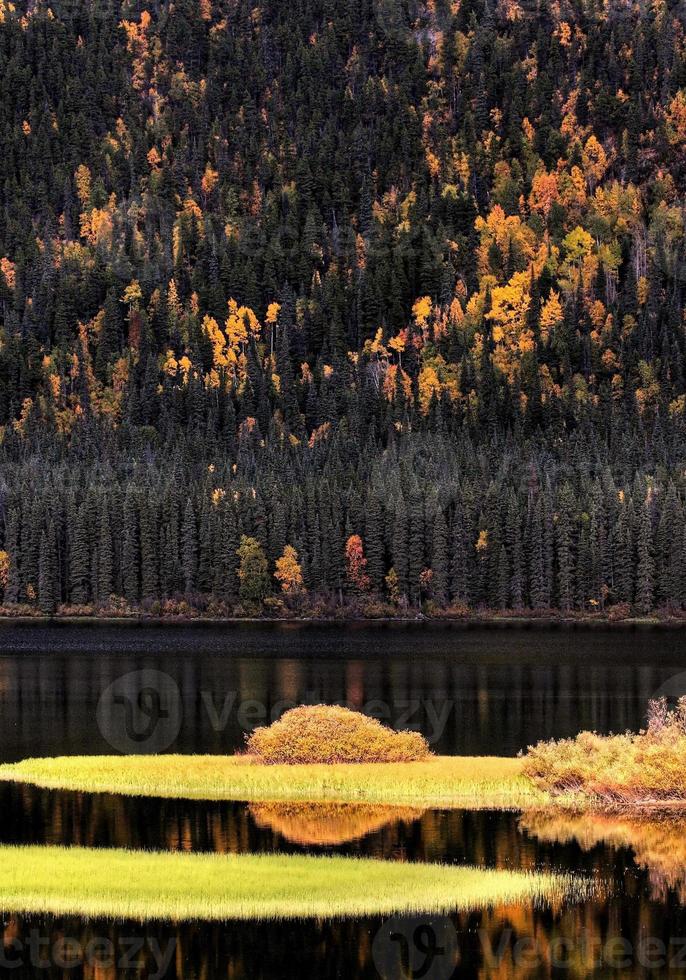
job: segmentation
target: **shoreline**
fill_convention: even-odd
[[[410,806],[427,809],[594,814],[654,817],[661,814],[686,814],[686,799],[647,797],[643,800],[602,799],[573,792],[554,795],[537,787],[523,772],[524,758],[497,756],[434,756],[420,762],[393,763],[303,764],[268,764],[257,762],[247,755],[162,755],[158,756],[77,756],[31,759],[0,765],[0,781],[57,791],[144,798],[265,804],[360,805],[401,809]]]
[[[226,628],[234,626],[345,626],[364,627],[401,626],[463,628],[523,629],[664,629],[677,630],[686,628],[686,616],[650,616],[615,619],[605,615],[568,615],[552,616],[477,614],[464,616],[426,615],[387,617],[365,617],[358,614],[341,616],[259,616],[221,617],[177,615],[160,616],[136,613],[128,615],[88,615],[56,614],[52,616],[0,613],[0,628],[7,626],[36,627],[155,627],[205,627]]]

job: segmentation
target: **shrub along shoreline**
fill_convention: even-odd
[[[610,809],[630,807],[686,806],[686,696],[671,710],[665,698],[650,701],[647,728],[639,732],[605,736],[583,731],[574,738],[540,742],[519,758],[433,756],[426,741],[418,733],[394,732],[362,714],[334,705],[303,706],[289,711],[268,728],[258,728],[248,740],[247,753],[231,756],[100,756],[35,759],[0,766],[0,781],[26,782],[43,788],[139,796],[256,802],[356,803],[407,806],[519,810],[550,807]]]

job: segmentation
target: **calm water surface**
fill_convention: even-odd
[[[645,824],[619,815],[603,818],[405,808],[284,806],[168,801],[53,792],[0,784],[0,844],[55,844],[241,853],[277,851],[359,855],[398,861],[430,861],[503,868],[575,871],[594,878],[603,886],[596,900],[553,908],[514,907],[392,925],[414,938],[417,925],[438,939],[438,950],[390,973],[383,952],[388,923],[381,919],[289,923],[147,924],[46,917],[5,917],[2,972],[18,976],[83,977],[274,978],[485,977],[686,977],[686,820],[673,818]],[[377,714],[392,724],[418,726],[442,753],[513,754],[539,738],[568,736],[585,727],[608,731],[640,726],[648,698],[665,687],[676,694],[686,667],[686,634],[679,631],[582,629],[470,629],[446,627],[247,627],[226,629],[0,628],[0,757],[5,761],[38,755],[113,752],[96,714],[101,696],[114,681],[145,668],[165,671],[179,692],[178,735],[166,749],[182,752],[226,752],[242,746],[246,731],[296,702],[342,701]],[[82,965],[79,950],[98,960],[98,944],[108,944],[98,963]],[[445,935],[457,938],[450,955],[439,952]]]

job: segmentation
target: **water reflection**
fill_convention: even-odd
[[[30,756],[108,752],[95,721],[101,691],[127,671],[162,667],[178,683],[183,699],[183,724],[176,752],[226,753],[243,744],[246,725],[263,722],[293,701],[346,701],[361,709],[375,703],[397,727],[417,724],[443,754],[512,754],[537,739],[570,735],[583,728],[605,731],[640,727],[648,698],[683,666],[683,634],[677,632],[453,629],[449,627],[255,627],[214,630],[0,628],[0,759],[9,761]],[[48,791],[0,783],[0,842],[208,851],[225,853],[317,851],[397,860],[460,863],[496,868],[574,871],[604,883],[603,898],[558,908],[500,907],[450,918],[460,946],[456,977],[511,980],[570,977],[686,977],[686,822],[676,818],[649,824],[620,816],[598,818],[464,811],[313,808],[140,799]],[[6,917],[0,971],[27,977],[114,980],[119,977],[255,980],[365,980],[382,976],[374,949],[382,920],[161,925],[49,917]],[[92,943],[112,956],[79,965],[78,954]],[[76,961],[68,965],[59,944],[71,938]]]
[[[686,818],[647,822],[601,816],[535,813],[401,808],[368,805],[239,803],[152,799],[43,790],[22,784],[0,784],[0,844],[34,844],[229,853],[300,853],[310,851],[397,860],[467,864],[491,868],[553,871],[570,870],[602,879],[615,889],[630,888],[643,871],[652,895],[657,898],[672,890],[685,900]]]
[[[631,851],[635,862],[647,871],[651,894],[654,899],[666,901],[669,892],[675,892],[682,904],[686,904],[686,817],[674,812],[653,812],[649,818],[623,813],[604,814],[544,813],[524,813],[519,821],[521,829],[539,841],[562,843],[573,842],[587,853],[601,846]]]
[[[215,977],[229,977],[233,980],[335,980],[379,980],[383,969],[376,941],[385,923],[380,918],[294,923],[147,924],[46,917],[13,917],[5,921],[3,967],[14,964],[20,977],[64,978],[71,975],[106,980],[129,976],[175,980],[208,980]],[[681,947],[686,931],[683,909],[660,907],[643,898],[630,898],[620,903],[611,900],[546,910],[507,906],[448,918],[457,940],[457,970],[451,975],[468,980],[557,980],[561,978],[614,977],[630,980],[652,976],[686,977]],[[444,922],[428,917],[425,924],[439,932]],[[433,976],[448,977],[450,972],[434,972]],[[410,930],[418,920],[407,920]]]
[[[649,697],[683,666],[681,634],[601,630],[505,629],[469,629],[440,626],[293,627],[260,625],[221,629],[21,628],[0,625],[0,761],[13,761],[31,756],[89,754],[112,751],[97,727],[96,710],[101,692],[124,674],[146,668],[165,670],[179,686],[183,701],[183,725],[173,748],[182,753],[227,753],[244,744],[245,731],[272,718],[294,703],[343,701],[374,712],[396,727],[417,726],[440,753],[451,754],[514,754],[539,738],[564,737],[585,728],[602,732],[640,727]],[[655,657],[655,643],[660,643],[659,662]]]
[[[337,846],[359,840],[379,831],[383,828],[401,823],[407,825],[421,819],[425,810],[364,804],[306,803],[262,803],[249,805],[249,813],[256,826],[274,832],[289,842],[311,847],[326,847]]]

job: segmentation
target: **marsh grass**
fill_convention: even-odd
[[[193,854],[34,846],[0,847],[0,909],[7,913],[71,915],[142,920],[217,920],[238,919],[267,920],[466,911],[507,904],[556,904],[569,899],[583,900],[594,892],[591,881],[565,875],[337,857]]]
[[[28,760],[0,767],[0,780],[30,783],[45,788],[155,797],[258,802],[345,802],[421,807],[435,806],[492,809],[518,809],[545,804],[547,797],[522,773],[523,763],[521,759],[489,757],[432,757],[418,762],[291,765],[264,765],[249,756],[163,756],[72,757]]]

